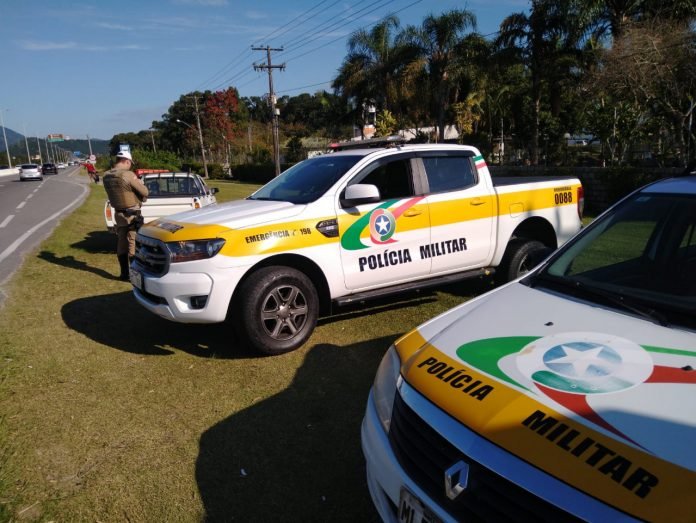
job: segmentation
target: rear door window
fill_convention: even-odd
[[[428,156],[421,158],[425,169],[430,193],[435,193],[459,190],[475,185],[477,181],[471,157],[469,156]]]

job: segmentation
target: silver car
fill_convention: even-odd
[[[34,164],[23,164],[19,166],[20,171],[19,175],[20,181],[36,179],[43,180],[43,176],[40,165]]]

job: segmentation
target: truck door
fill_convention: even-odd
[[[426,176],[431,225],[431,244],[423,255],[432,257],[432,274],[439,274],[489,265],[494,246],[495,221],[497,218],[496,201],[493,195],[493,188],[489,186],[489,176],[479,176],[472,153],[456,151],[420,152],[419,157]]]
[[[371,203],[352,206],[338,202],[337,214],[339,223],[341,257],[346,287],[351,290],[389,285],[430,274],[431,260],[420,256],[420,248],[430,242],[430,221],[428,207],[420,181],[416,179],[412,162],[416,160],[414,154],[401,154],[375,160],[350,180],[348,186],[356,183],[376,185],[380,194],[380,201]]]

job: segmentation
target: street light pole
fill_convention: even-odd
[[[8,165],[11,170],[12,166],[9,150],[9,147],[7,141],[5,128],[3,119],[2,118],[2,113],[7,109],[0,109],[0,126],[2,126],[3,131],[3,135],[6,152],[7,155]]]
[[[200,143],[202,157],[204,169],[205,177],[208,178],[207,162],[206,159],[203,141],[201,130],[199,125],[197,129]],[[185,122],[179,119],[175,121],[184,125],[193,130],[196,130],[196,128]],[[198,120],[199,124],[200,124],[200,120]]]
[[[41,164],[43,164],[43,159],[41,150],[40,141],[38,135],[36,137],[38,152],[39,150],[39,159]]]

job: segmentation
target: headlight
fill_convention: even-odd
[[[170,259],[171,263],[182,262],[211,258],[219,252],[225,243],[225,239],[217,238],[218,239],[199,240],[172,242],[166,244],[170,254]]]
[[[387,352],[380,363],[373,386],[372,394],[378,416],[385,432],[389,431],[393,407],[396,391],[397,382],[400,372],[401,361],[393,345]]]

